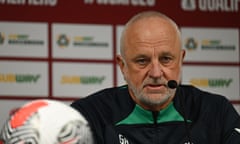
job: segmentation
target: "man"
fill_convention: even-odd
[[[89,122],[94,134],[96,144],[192,144],[240,144],[240,117],[227,99],[222,96],[201,91],[195,87],[179,85],[181,77],[181,69],[185,51],[181,49],[181,39],[179,30],[176,24],[168,17],[158,12],[152,11],[147,11],[134,16],[126,25],[121,38],[121,55],[117,55],[117,60],[127,84],[126,86],[106,89],[74,102],[71,106],[83,114]]]

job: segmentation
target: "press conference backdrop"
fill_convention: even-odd
[[[73,100],[84,97],[91,93],[107,87],[118,86],[125,83],[115,61],[116,55],[119,51],[119,38],[125,22],[133,15],[144,10],[156,10],[164,13],[176,21],[180,28],[182,33],[182,46],[187,52],[183,68],[182,83],[195,85],[201,89],[206,90],[224,95],[233,103],[236,109],[240,114],[240,94],[239,90],[240,58],[239,46],[240,20],[240,0],[179,0],[175,1],[165,0],[73,0],[69,1],[63,0],[0,0],[0,115],[0,127],[9,114],[25,102],[35,99],[42,98],[56,99],[70,104]]]

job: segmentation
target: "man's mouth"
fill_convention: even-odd
[[[158,91],[166,87],[165,86],[164,84],[146,84],[144,87],[148,90],[154,91]]]

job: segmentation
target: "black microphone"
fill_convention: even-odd
[[[167,86],[171,89],[173,89],[177,88],[178,85],[176,81],[174,80],[170,80],[167,82]]]

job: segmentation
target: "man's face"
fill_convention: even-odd
[[[130,26],[125,34],[125,37],[123,62],[119,64],[122,71],[125,79],[129,86],[131,96],[139,103],[143,105],[150,105],[154,106],[156,105],[160,105],[164,106],[165,103],[169,102],[174,95],[175,91],[168,88],[166,84],[170,80],[176,80],[179,84],[180,78],[182,61],[184,54],[180,47],[181,45],[178,34],[171,24],[167,21],[156,17],[138,21]]]

